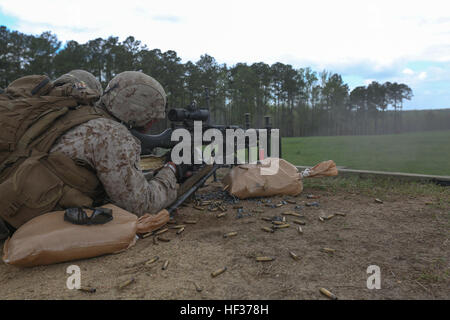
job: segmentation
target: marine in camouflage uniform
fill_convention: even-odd
[[[127,129],[144,127],[153,121],[165,118],[165,110],[166,96],[163,88],[156,80],[140,72],[128,71],[120,74],[110,81],[97,106],[107,112],[112,117],[91,120],[72,129],[59,138],[50,152],[61,152],[74,159],[79,159],[85,161],[94,169],[105,190],[108,197],[111,202],[139,216],[145,213],[155,213],[166,207],[176,199],[176,179],[173,168],[169,166],[163,167],[152,180],[147,181],[139,167],[141,147],[139,142]],[[78,71],[75,77],[83,81],[93,89],[92,78]],[[92,75],[88,73],[93,78],[98,82]]]

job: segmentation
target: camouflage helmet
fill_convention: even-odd
[[[93,90],[97,93],[99,97],[103,94],[102,86],[100,82],[94,75],[87,71],[78,69],[79,70],[73,70],[61,76],[53,82],[57,86],[63,84],[70,83],[75,84],[81,82],[83,82],[89,89]]]
[[[105,90],[105,94],[102,96],[100,101],[109,112],[129,127],[140,127],[144,126],[152,120],[163,119],[165,115],[166,94],[162,86],[153,78],[143,73],[134,71],[125,71],[114,77],[109,83]]]

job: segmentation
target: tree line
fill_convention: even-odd
[[[308,67],[297,69],[290,65],[278,62],[271,65],[262,62],[250,64],[238,63],[232,66],[218,63],[213,57],[207,54],[202,55],[198,61],[182,63],[181,59],[173,49],[163,52],[159,49],[151,49],[131,36],[120,42],[118,37],[98,38],[82,44],[75,41],[68,41],[63,47],[56,35],[46,31],[40,35],[28,35],[0,26],[0,87],[5,87],[16,78],[30,74],[47,74],[53,79],[73,69],[84,69],[94,74],[102,83],[104,87],[118,73],[128,70],[139,70],[157,79],[164,87],[168,96],[169,107],[184,107],[195,99],[201,107],[206,105],[205,88],[208,88],[209,96],[208,103],[211,113],[211,121],[220,124],[235,124],[244,125],[244,113],[251,113],[253,127],[264,127],[264,116],[271,116],[273,126],[280,128],[282,136],[339,135],[374,134],[400,132],[404,131],[405,125],[401,118],[402,103],[413,96],[412,90],[406,84],[386,82],[382,84],[375,81],[368,85],[355,88],[351,91],[340,75],[326,70],[318,72]],[[168,122],[163,122],[156,125],[156,130],[161,130]]]

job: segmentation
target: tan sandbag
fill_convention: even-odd
[[[5,242],[3,260],[7,264],[23,267],[37,266],[93,257],[118,252],[128,248],[136,243],[137,216],[109,203],[103,207],[113,209],[113,220],[101,225],[76,225],[64,220],[64,211],[50,212],[32,219],[23,225]]]
[[[259,197],[279,195],[286,195],[295,196],[301,193],[303,189],[302,181],[303,177],[313,177],[334,176],[338,174],[335,163],[331,160],[320,163],[314,167],[301,172],[292,164],[283,159],[273,158],[263,159],[260,164],[250,164],[240,165],[233,168],[222,181],[227,191],[231,194],[241,199],[253,197]]]
[[[169,220],[170,219],[169,212],[164,209],[154,215],[152,214],[144,214],[143,216],[139,217],[137,224],[137,229],[136,233],[141,234],[151,232],[160,228],[166,224]]]

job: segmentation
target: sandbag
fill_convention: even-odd
[[[8,264],[23,267],[28,267],[40,265],[45,265],[98,256],[121,251],[130,247],[135,244],[137,227],[137,216],[109,203],[103,207],[113,209],[113,220],[101,225],[76,225],[64,220],[64,211],[50,212],[32,219],[23,225],[5,242],[4,249],[3,261]],[[86,210],[89,216],[90,212]]]
[[[302,179],[306,177],[313,177],[336,176],[338,173],[335,163],[331,160],[322,162],[312,168],[307,169],[300,173],[294,165],[283,159],[273,158],[267,158],[256,164],[247,164],[235,166],[223,179],[224,189],[233,195],[241,199],[279,195],[286,195],[295,196],[301,193],[303,189]]]
[[[165,209],[162,210],[156,214],[145,214],[138,218],[137,225],[137,229],[136,233],[140,234],[144,234],[158,229],[165,225],[169,222],[170,218],[169,212]]]

